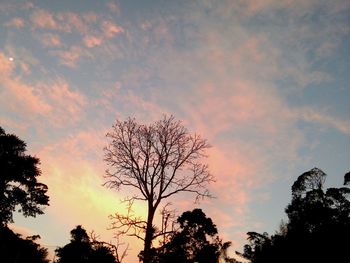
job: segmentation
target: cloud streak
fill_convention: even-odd
[[[15,68],[16,62],[9,60],[4,54],[0,53],[0,59],[1,63],[0,72],[1,72],[0,83],[3,88],[1,102],[4,105],[14,113],[18,113],[27,117],[28,119],[35,120],[40,116],[45,117],[54,126],[66,125],[68,123],[78,122],[82,113],[82,110],[87,102],[85,96],[76,91],[72,91],[68,84],[61,80],[57,80],[50,83],[38,82],[32,85],[26,83],[21,77],[16,75]]]

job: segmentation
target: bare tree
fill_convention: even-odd
[[[161,120],[149,125],[138,124],[134,119],[130,118],[125,121],[117,120],[111,132],[106,135],[110,142],[105,149],[105,160],[111,169],[106,171],[106,187],[120,189],[121,186],[135,189],[133,196],[127,198],[131,203],[136,200],[147,201],[148,211],[147,220],[133,219],[129,215],[125,216],[116,214],[115,219],[119,222],[119,226],[130,226],[134,231],[131,235],[144,239],[143,263],[150,263],[150,251],[154,237],[153,220],[157,209],[163,200],[182,192],[195,193],[196,199],[210,196],[206,185],[214,179],[210,173],[207,165],[201,162],[205,154],[205,150],[210,147],[206,140],[195,134],[190,134],[180,121],[176,121],[173,116],[164,116]],[[140,232],[135,232],[136,227],[144,231],[143,238]]]

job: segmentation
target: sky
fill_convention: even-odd
[[[179,214],[199,206],[214,221],[222,238],[233,242],[232,250],[241,250],[246,241],[246,232],[251,231],[274,233],[284,216],[284,209],[290,200],[292,184],[300,174],[317,166],[328,174],[327,186],[340,186],[350,164],[350,1],[346,0],[246,0],[151,0],[122,0],[116,1],[74,0],[32,1],[0,0],[0,124],[6,132],[16,134],[28,144],[28,153],[40,157],[42,174],[39,180],[49,186],[50,206],[45,209],[45,214],[34,218],[25,218],[16,213],[13,228],[25,234],[41,234],[41,243],[52,250],[69,242],[69,231],[80,224],[89,231],[93,231],[106,241],[113,241],[113,231],[107,229],[111,222],[108,216],[116,212],[125,212],[125,205],[119,201],[128,195],[128,188],[118,192],[103,186],[106,166],[103,149],[107,144],[106,134],[117,119],[135,118],[140,123],[151,123],[161,118],[164,114],[173,115],[192,133],[198,133],[211,144],[206,161],[217,181],[208,186],[214,197],[194,205],[192,197],[180,195],[170,201]],[[135,262],[142,243],[133,239],[124,239],[130,246],[126,262]],[[145,204],[137,204],[134,212],[139,215],[145,215]]]

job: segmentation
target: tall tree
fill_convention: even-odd
[[[106,186],[118,189],[122,186],[131,188],[133,195],[128,201],[140,200],[145,201],[148,207],[147,220],[132,220],[127,216],[116,215],[115,219],[119,222],[120,226],[131,225],[144,230],[146,234],[142,235],[138,232],[133,234],[144,240],[144,252],[143,263],[150,263],[152,240],[156,237],[153,222],[156,211],[162,201],[182,192],[187,192],[195,194],[197,198],[210,196],[206,187],[209,182],[213,181],[213,176],[209,173],[207,165],[202,163],[202,159],[205,155],[205,151],[209,146],[206,140],[195,134],[190,134],[180,121],[176,121],[173,116],[164,116],[161,120],[149,125],[140,124],[130,118],[125,121],[116,121],[111,132],[106,135],[110,142],[105,149],[105,160],[111,169],[106,171]]]
[[[248,232],[250,244],[245,246],[244,251],[244,255],[251,260],[252,263],[269,262],[349,262],[348,252],[350,248],[349,242],[345,241],[350,237],[350,189],[348,186],[348,181],[349,173],[345,174],[344,187],[323,189],[326,174],[318,168],[314,168],[299,176],[292,186],[292,202],[286,207],[286,211],[288,218],[288,222],[281,225],[280,229],[275,235],[269,236],[267,233],[261,234],[254,232]]]
[[[37,177],[41,175],[39,167],[40,162],[38,158],[26,154],[26,143],[13,134],[6,134],[3,128],[0,127],[0,225],[4,226],[13,221],[13,213],[19,205],[20,207],[19,211],[25,216],[35,216],[43,213],[42,206],[47,206],[50,198],[46,195],[47,189],[47,185],[37,182]]]

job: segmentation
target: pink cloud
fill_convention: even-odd
[[[138,120],[145,123],[157,120],[164,114],[169,114],[168,110],[160,106],[155,102],[144,98],[135,94],[132,90],[124,91],[122,83],[118,82],[112,87],[104,89],[101,97],[96,104],[103,107],[105,111],[116,112],[117,118],[135,117]],[[120,111],[118,105],[123,105],[124,109],[123,112]],[[124,113],[127,112],[127,115]]]
[[[314,109],[310,107],[305,107],[301,109],[294,112],[296,113],[296,118],[299,118],[309,122],[317,123],[331,127],[336,129],[341,132],[345,134],[350,134],[350,121],[333,116],[330,115],[322,111]]]
[[[85,50],[78,46],[72,46],[67,50],[62,50],[52,51],[51,54],[57,55],[59,59],[60,64],[71,68],[75,68],[77,67],[77,63],[82,56],[86,56],[87,54]]]
[[[220,75],[221,79],[216,82],[210,81],[199,83],[193,88],[194,92],[182,101],[181,108],[186,114],[186,124],[207,139],[214,145],[208,152],[209,157],[207,161],[210,169],[217,179],[209,188],[218,199],[210,200],[203,207],[209,207],[209,211],[216,207],[221,210],[231,206],[230,211],[232,226],[228,225],[224,217],[218,217],[216,222],[218,226],[226,229],[230,227],[234,228],[246,226],[249,220],[249,204],[262,196],[253,195],[254,190],[275,180],[277,175],[273,174],[271,168],[277,158],[286,158],[290,160],[295,160],[299,147],[303,141],[302,136],[294,127],[296,120],[292,110],[286,107],[283,100],[273,88],[265,83],[261,83],[253,79],[232,77],[220,71],[214,73]],[[212,66],[216,69],[216,62]],[[218,63],[223,62],[219,59]],[[229,228],[228,232],[232,232]]]
[[[40,155],[53,157],[58,155],[61,159],[65,157],[65,152],[69,152],[72,157],[73,155],[75,159],[80,161],[82,160],[91,159],[95,160],[98,164],[98,168],[102,170],[101,164],[103,157],[103,149],[106,143],[105,136],[107,130],[102,128],[98,130],[90,129],[84,130],[77,133],[71,134],[57,142],[47,146],[43,147],[40,151]]]
[[[0,73],[1,71],[0,82],[5,88],[2,95],[3,103],[4,105],[8,105],[9,109],[15,110],[23,109],[25,108],[30,111],[36,113],[46,114],[51,110],[51,106],[44,101],[39,95],[35,94],[34,89],[32,86],[22,83],[20,79],[13,77],[13,70],[15,66],[14,62],[10,61],[4,54],[0,53]]]
[[[103,38],[101,37],[99,37],[91,35],[88,35],[83,38],[83,41],[85,45],[86,46],[90,48],[94,47],[99,46],[103,43]]]
[[[84,42],[85,46],[90,48],[102,45],[106,40],[112,38],[116,35],[120,33],[124,32],[123,28],[110,21],[104,21],[101,23],[101,27],[102,33],[98,34],[94,33],[86,33],[83,39],[83,44]]]
[[[35,6],[34,5],[32,2],[28,1],[23,1],[18,3],[12,2],[0,2],[0,11],[3,12],[12,12],[16,11],[20,9],[21,10],[26,10],[31,9]]]
[[[266,58],[266,56],[261,49],[261,45],[262,45],[264,40],[260,37],[261,38],[255,37],[250,37],[244,42],[243,43],[233,55],[233,60],[235,61],[236,60],[240,62],[244,61],[250,61],[254,63],[261,63],[264,58]],[[235,57],[235,56],[239,56],[240,57]]]
[[[62,46],[62,44],[60,36],[56,34],[52,34],[48,33],[49,34],[45,34],[41,36],[40,35],[40,40],[43,44],[44,46],[51,47],[58,47]]]
[[[101,25],[103,31],[106,38],[113,38],[116,34],[124,32],[123,28],[117,25],[111,21],[103,21]]]
[[[90,23],[96,23],[98,18],[98,15],[96,13],[92,12],[87,12],[89,13],[85,13],[81,15],[84,22],[92,24]]]
[[[141,24],[141,28],[144,30],[147,30],[151,28],[152,26],[151,22],[147,20],[145,21]]]
[[[86,47],[91,48],[102,45],[105,41],[114,37],[118,34],[124,32],[123,28],[112,21],[103,19],[94,12],[90,12],[81,14],[70,12],[52,13],[43,9],[41,9],[36,11],[32,14],[31,19],[34,29],[48,29],[68,33],[78,33],[82,38],[82,42]],[[78,59],[77,52],[73,53],[68,51],[54,51],[64,60],[61,60],[61,64],[71,67],[75,67],[76,65],[75,61]],[[41,41],[47,46],[53,46],[58,47],[61,43],[56,36],[55,40],[52,35],[47,34],[46,38]],[[78,44],[74,47],[80,46]]]
[[[26,132],[30,125],[27,123],[20,123],[17,121],[5,116],[1,116],[0,114],[0,119],[1,125],[7,127],[5,126],[10,127],[19,132],[18,135],[26,134]]]
[[[20,63],[19,61],[19,65],[23,73],[27,75],[31,73],[30,65],[26,63],[21,61]]]
[[[9,57],[5,56],[5,54],[1,53],[0,53],[0,71],[1,73],[0,78],[5,78],[11,74],[14,68],[14,64]]]
[[[260,12],[269,11],[282,10],[280,9],[288,10],[293,13],[297,15],[302,15],[316,7],[320,5],[320,1],[314,0],[307,1],[299,0],[258,0],[256,1],[226,1],[226,4],[220,5],[218,11],[221,15],[228,16],[234,14],[245,16],[251,16],[255,15]],[[339,3],[329,3],[329,6],[332,10],[337,8],[331,6],[336,6],[340,9],[345,4],[337,2]]]
[[[138,118],[139,120],[148,121],[154,121],[160,118],[162,115],[167,113],[167,111],[156,103],[146,100],[130,91],[123,97],[128,106],[128,108],[133,109],[134,115],[134,117]]]
[[[25,109],[37,114],[46,115],[52,110],[52,106],[45,101],[41,96],[36,94],[35,90],[33,87],[17,81],[12,81],[10,80],[6,82],[7,84],[7,91],[15,98],[10,100],[15,102],[11,108],[16,109],[14,108],[20,106],[23,110]]]
[[[78,121],[81,117],[83,110],[87,103],[86,97],[77,91],[73,91],[66,82],[62,81],[58,81],[50,85],[43,87],[45,94],[44,96],[46,100],[53,108],[51,113],[48,117],[53,124],[58,126],[65,125],[68,123],[74,123]]]
[[[62,29],[66,32],[72,33],[75,29],[78,33],[82,34],[86,34],[89,30],[89,21],[84,20],[81,16],[82,15],[72,12],[63,12],[65,13],[59,13],[56,16],[58,21],[59,19]]]
[[[110,8],[108,9],[115,13],[120,14],[120,9],[118,5],[115,1],[110,1],[107,3],[107,7]]]
[[[53,29],[56,30],[61,28],[54,17],[54,15],[48,11],[43,9],[41,9],[36,11],[32,14],[31,19],[32,22],[34,27],[37,28]]]
[[[16,18],[12,18],[8,23],[7,21],[6,26],[14,27],[17,28],[21,28],[25,26],[25,22],[24,19],[18,17],[14,17]]]
[[[45,116],[50,123],[57,126],[78,121],[83,113],[82,109],[86,106],[87,100],[84,95],[77,91],[73,91],[66,82],[59,80],[50,84],[38,82],[32,85],[24,83],[20,77],[15,75],[14,68],[16,63],[7,59],[4,54],[0,53],[0,84],[5,88],[2,92],[1,101],[2,104],[7,106],[7,108],[26,116],[28,119],[32,120],[40,116]]]

